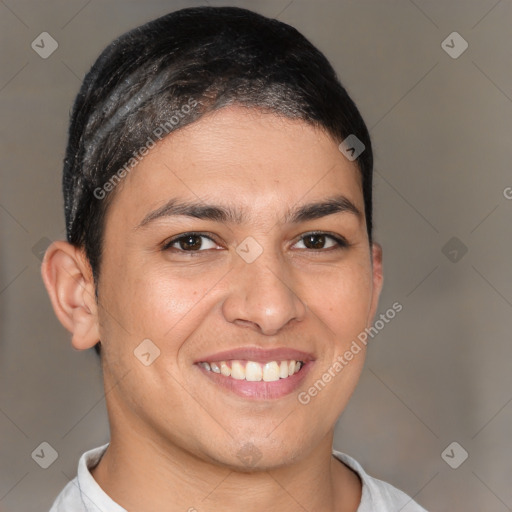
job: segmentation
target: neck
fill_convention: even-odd
[[[111,392],[108,405],[111,434],[110,444],[98,465],[91,470],[93,477],[107,494],[125,510],[140,512],[153,512],[160,509],[169,512],[198,512],[209,510],[256,512],[263,510],[278,510],[282,512],[294,512],[301,510],[320,512],[356,512],[361,500],[361,483],[359,477],[350,469],[332,456],[333,428],[315,445],[298,447],[296,457],[286,458],[291,462],[275,467],[255,468],[249,469],[229,466],[211,458],[198,447],[186,446],[190,439],[169,439],[167,435],[159,433],[112,398]]]
[[[283,512],[302,510],[353,512],[357,510],[361,496],[361,484],[356,474],[342,463],[331,456],[332,432],[313,450],[294,464],[273,469],[242,472],[210,463],[167,443],[162,444],[130,432],[128,436],[113,429],[109,447],[98,465],[92,471],[93,477],[107,494],[123,508],[140,512],[159,510],[174,512],[212,510],[258,512],[262,510],[279,510]]]

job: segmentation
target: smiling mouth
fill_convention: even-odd
[[[273,382],[286,379],[298,373],[304,365],[303,361],[290,360],[274,361],[270,361],[262,363],[248,360],[229,360],[225,361],[208,362],[204,361],[196,364],[209,372],[220,374],[228,378],[238,380],[244,380],[250,382]]]

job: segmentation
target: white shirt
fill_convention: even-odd
[[[102,489],[94,479],[89,470],[97,465],[109,444],[105,444],[84,453],[79,460],[77,476],[66,485],[55,501],[50,512],[128,512],[112,500]],[[391,485],[368,475],[357,461],[350,456],[334,450],[333,455],[356,472],[362,480],[362,497],[357,512],[428,512],[420,506],[404,493]]]

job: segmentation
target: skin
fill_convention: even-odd
[[[373,320],[382,286],[381,247],[370,246],[366,230],[360,174],[355,163],[347,161],[330,135],[303,122],[240,107],[229,107],[208,115],[162,140],[118,186],[106,219],[104,249],[96,303],[91,271],[82,250],[59,240],[48,249],[41,271],[57,316],[71,334],[75,349],[88,349],[101,339],[105,391],[111,430],[111,444],[92,474],[99,484],[120,505],[130,511],[248,511],[275,510],[356,511],[361,497],[361,484],[357,475],[331,455],[335,422],[347,404],[364,366],[365,349],[358,353],[306,406],[299,403],[297,395],[315,383]],[[283,398],[257,401],[241,398],[212,383],[193,362],[205,355],[242,346],[267,348],[290,347],[312,353],[316,359],[300,388]],[[222,222],[179,216],[158,218],[137,229],[143,218],[172,198],[231,207],[246,215],[242,223]],[[325,200],[342,193],[361,213],[342,212],[296,223],[284,222],[285,214],[297,206]],[[214,239],[194,238],[203,250],[187,251],[178,243],[163,251],[163,243],[191,230]],[[247,263],[234,250],[247,236],[253,237],[264,251],[253,263]],[[147,367],[133,354],[137,346],[148,337],[160,349],[160,356]],[[317,239],[320,250],[305,244],[305,234],[320,230],[347,239],[349,247],[338,247],[331,237]],[[259,455],[251,468],[238,455],[243,448]]]

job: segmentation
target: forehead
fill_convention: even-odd
[[[115,195],[111,208],[122,211],[128,222],[135,223],[145,215],[148,209],[159,207],[173,196],[198,201],[214,201],[218,204],[242,206],[248,212],[260,216],[297,203],[317,200],[329,195],[340,193],[346,195],[360,210],[364,212],[360,173],[356,164],[346,159],[338,149],[338,144],[326,132],[303,121],[284,118],[272,113],[237,106],[225,108],[205,116],[198,121],[172,133],[152,148],[123,180],[122,185]]]

